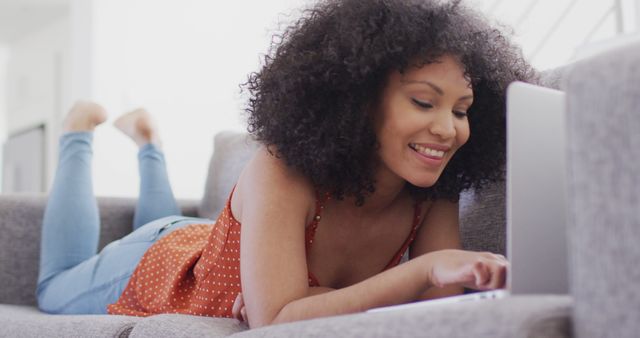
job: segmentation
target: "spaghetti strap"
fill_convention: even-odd
[[[322,212],[324,208],[324,205],[329,198],[330,200],[330,194],[328,193],[321,194],[317,189],[316,192],[316,204],[315,213],[310,224],[306,228],[306,234],[305,243],[307,252],[310,248],[316,233],[318,225],[322,217]]]
[[[307,255],[312,245],[318,225],[322,217],[322,212],[324,208],[324,205],[329,198],[330,200],[330,194],[328,193],[321,194],[317,189],[316,191],[316,204],[315,213],[310,224],[306,227],[305,234],[305,247]],[[308,280],[309,286],[314,287],[320,286],[319,282],[316,276],[310,271],[308,273]]]

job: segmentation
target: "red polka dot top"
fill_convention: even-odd
[[[230,205],[230,196],[215,224],[192,224],[173,231],[153,244],[144,254],[132,275],[125,289],[116,303],[108,305],[107,310],[109,314],[137,316],[146,316],[163,313],[175,313],[215,317],[232,317],[232,307],[237,295],[241,291],[240,270],[240,237],[241,225],[233,216]],[[386,266],[385,270],[398,265],[403,255],[413,240],[419,226],[420,206],[416,204],[414,210],[414,218],[412,230],[402,246]],[[310,249],[320,220],[324,202],[328,197],[316,199],[316,209],[314,218],[306,228],[306,253]],[[309,271],[309,286],[320,286],[316,277]]]

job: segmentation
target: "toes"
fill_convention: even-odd
[[[107,117],[106,110],[100,105],[94,102],[88,101],[76,101],[65,118],[63,127],[65,131],[91,131],[98,125],[106,121]]]
[[[153,143],[160,147],[157,129],[150,113],[145,108],[138,108],[123,115],[114,122],[115,126],[134,140],[134,142],[140,146],[150,143]]]

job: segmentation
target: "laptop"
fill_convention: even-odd
[[[505,289],[479,292],[437,299],[372,309],[367,312],[378,312],[437,305],[439,304],[502,298],[512,295],[541,294],[568,294],[567,240],[566,235],[565,148],[565,99],[564,92],[520,82],[514,82],[507,89],[507,188],[506,196],[507,220],[507,257],[510,262]]]

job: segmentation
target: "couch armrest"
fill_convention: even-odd
[[[575,300],[574,324],[577,337],[637,337],[640,330],[640,324],[637,319],[640,306],[640,294],[638,290],[640,250],[640,148],[640,41],[639,41],[594,57],[577,62],[568,75],[565,85],[567,94],[568,165],[569,169],[568,182],[569,210],[570,288]]]
[[[4,284],[0,288],[0,303],[32,305],[36,305],[35,292],[38,271],[40,248],[41,224],[47,197],[42,194],[26,194],[22,195],[0,195],[0,281]],[[100,249],[108,243],[125,235],[131,231],[135,199],[98,197],[98,201],[101,217]],[[197,216],[198,201],[179,201],[185,215]]]

